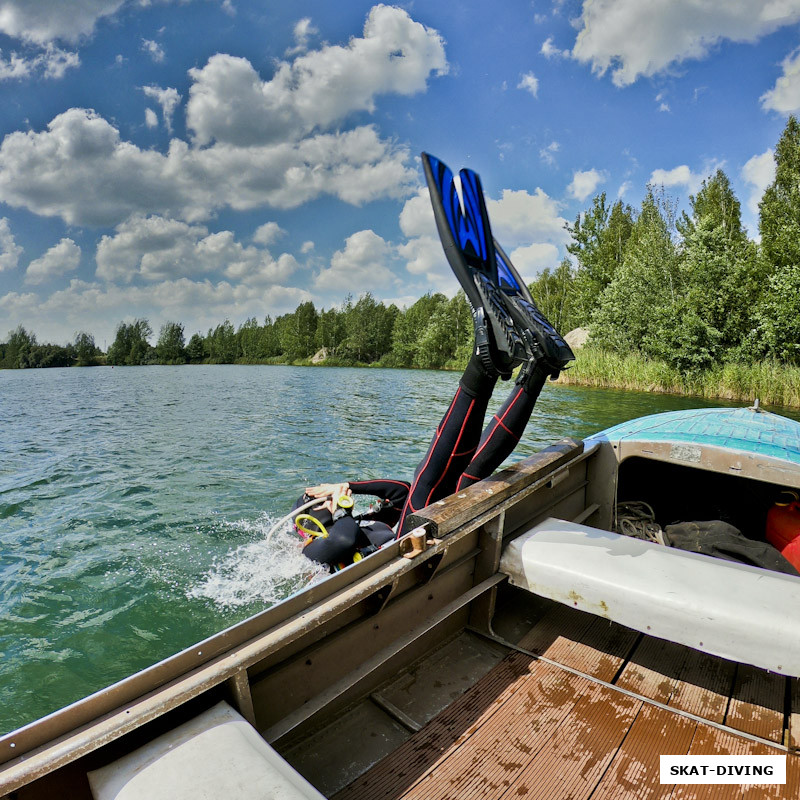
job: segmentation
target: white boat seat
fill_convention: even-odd
[[[785,675],[800,676],[800,578],[664,546],[551,517],[507,544],[499,566],[513,585],[651,635],[738,662],[745,663]]]
[[[95,800],[325,800],[322,795],[271,748],[252,726],[226,703],[220,703],[211,709],[133,752],[106,766],[87,774]]]

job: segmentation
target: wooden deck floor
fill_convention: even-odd
[[[734,664],[652,638],[563,606],[557,606],[520,640],[518,647],[543,655],[542,659],[513,651],[459,699],[383,760],[336,795],[334,800],[466,800],[473,797],[536,800],[660,798],[797,798],[800,794],[800,755],[788,755],[786,786],[692,785],[660,785],[659,754],[784,754],[767,742],[797,746],[800,732],[800,693],[798,682]],[[721,725],[724,729],[686,715],[690,714]],[[740,731],[765,741],[755,741],[734,731]]]

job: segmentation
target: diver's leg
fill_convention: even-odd
[[[459,477],[477,449],[487,405],[497,379],[497,375],[489,375],[479,355],[473,354],[461,379],[455,395],[437,428],[426,455],[417,468],[397,529],[399,535],[405,533],[404,524],[407,515],[422,508],[454,491]]]
[[[549,364],[533,361],[522,368],[513,390],[503,405],[492,418],[484,431],[474,456],[458,480],[456,487],[458,491],[492,474],[495,470],[511,453],[521,438],[537,399],[552,368]]]

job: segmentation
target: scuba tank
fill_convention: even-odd
[[[796,569],[800,570],[800,494],[795,491],[782,491],[780,497],[768,511],[766,525],[766,538]]]

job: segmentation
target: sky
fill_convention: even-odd
[[[85,330],[106,350],[120,322],[146,317],[156,333],[168,320],[183,323],[187,339],[228,319],[234,324],[287,313],[309,299],[320,310],[370,291],[379,300],[407,307],[426,292],[458,290],[438,242],[419,157],[426,150],[456,169],[466,165],[481,174],[494,233],[528,281],[565,258],[570,225],[599,192],[638,207],[648,184],[663,188],[682,210],[716,168],[725,170],[742,205],[743,221],[756,238],[758,200],[774,176],[773,151],[790,114],[800,111],[800,0],[500,0],[493,4],[468,0],[381,5],[357,0],[70,0],[0,0],[0,341],[21,323],[42,342],[66,343]]]

